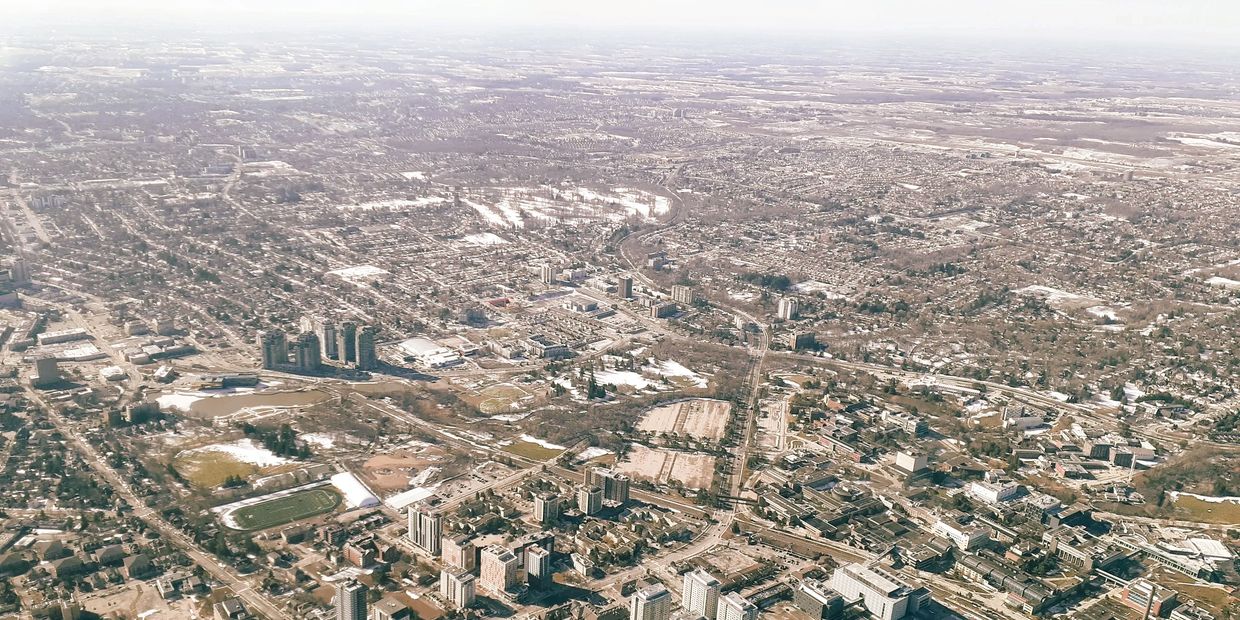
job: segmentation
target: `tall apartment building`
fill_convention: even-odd
[[[700,568],[684,574],[681,604],[682,608],[688,612],[712,620],[717,614],[721,588],[721,582],[709,573]]]
[[[338,359],[345,364],[355,364],[357,361],[357,335],[358,327],[355,322],[347,321],[340,324],[338,332]]]
[[[554,284],[556,281],[555,266],[551,264],[543,264],[540,268],[541,283],[549,285]]]
[[[372,370],[378,367],[378,361],[376,345],[376,340],[378,331],[376,327],[367,325],[358,330],[356,345],[357,362],[356,367],[360,370]]]
[[[626,275],[618,278],[618,289],[617,293],[620,298],[625,299],[631,299],[633,296],[633,277]]]
[[[601,487],[603,491],[604,499],[624,504],[629,501],[630,493],[630,478],[626,475],[617,473],[613,470],[602,468],[589,468],[586,473],[586,484]]]
[[[354,580],[341,581],[336,585],[335,600],[336,620],[367,620],[367,613],[366,586]]]
[[[792,297],[784,297],[780,299],[777,310],[778,319],[787,320],[792,320],[798,318],[799,314],[799,299]]]
[[[516,581],[519,560],[509,549],[496,545],[491,545],[482,550],[480,562],[480,576],[479,583],[482,588],[493,594],[498,594],[515,585]]]
[[[579,488],[577,492],[577,505],[579,510],[586,515],[593,515],[601,511],[604,497],[604,493],[602,488],[595,485],[588,484]]]
[[[741,596],[738,592],[731,592],[720,599],[716,617],[716,620],[756,620],[758,613],[758,607],[750,601]]]
[[[410,506],[408,513],[408,537],[415,546],[430,555],[436,556],[440,554],[443,535],[442,528],[442,514],[424,502]]]
[[[286,334],[282,331],[260,331],[257,338],[261,353],[262,369],[274,369],[288,363],[288,347]]]
[[[299,371],[314,372],[320,369],[321,363],[321,348],[318,336],[313,331],[308,331],[298,336],[292,347],[293,363]]]
[[[334,360],[339,358],[339,341],[336,324],[330,320],[324,320],[317,328],[317,332],[319,336],[322,347],[322,356]]]
[[[474,575],[464,569],[454,568],[445,568],[441,571],[440,580],[440,593],[443,598],[459,608],[469,607],[475,599],[477,581]]]
[[[34,387],[43,387],[55,384],[61,380],[61,376],[56,356],[51,354],[42,354],[35,358],[35,375],[33,381]]]
[[[687,306],[695,304],[696,298],[695,293],[691,287],[683,285],[673,285],[671,289],[671,294],[672,300],[676,303]]]
[[[815,620],[836,620],[842,615],[844,604],[843,597],[820,581],[812,579],[806,579],[801,582],[793,595],[793,602],[800,609],[808,614]]]
[[[663,585],[653,585],[635,592],[630,599],[630,620],[669,620],[672,608],[671,595]]]
[[[462,534],[454,536],[445,536],[442,541],[442,560],[445,565],[469,571],[473,570],[477,564],[477,551],[472,539],[466,535]]]
[[[533,504],[533,516],[539,523],[546,524],[555,522],[560,517],[560,506],[561,502],[559,497],[549,493],[542,493],[535,496]]]
[[[551,552],[540,546],[531,546],[526,549],[525,567],[528,585],[537,589],[544,589],[552,584]]]

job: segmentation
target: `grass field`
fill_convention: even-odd
[[[341,502],[341,496],[334,491],[324,488],[315,488],[236,509],[232,514],[232,518],[240,529],[247,531],[266,529],[327,512],[337,507]]]
[[[526,397],[528,393],[515,386],[502,384],[489,387],[482,391],[481,395],[484,399],[479,403],[478,407],[481,412],[488,415],[492,415],[513,412],[512,405]]]
[[[523,441],[518,441],[502,448],[506,451],[528,458],[536,460],[543,461],[559,456],[563,451],[562,449],[552,449],[546,448],[535,443]]]
[[[227,453],[206,451],[208,452],[195,452],[176,457],[173,464],[178,473],[197,488],[213,488],[219,486],[230,476],[238,476],[242,478],[246,478],[260,470],[257,466],[242,462]]]
[[[1174,505],[1177,513],[1184,514],[1184,519],[1206,523],[1213,523],[1229,525],[1240,525],[1240,504],[1232,502],[1207,502],[1191,496],[1181,495],[1175,500]]]

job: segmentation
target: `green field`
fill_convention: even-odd
[[[236,509],[231,515],[238,528],[245,531],[262,530],[324,513],[334,509],[341,503],[341,496],[334,491],[324,488],[315,488]]]

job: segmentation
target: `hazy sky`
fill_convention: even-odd
[[[854,33],[956,36],[982,35],[988,38],[1094,40],[1123,40],[1144,43],[1194,43],[1240,45],[1240,0],[41,0],[0,0],[0,14],[16,20],[76,24],[191,22],[215,25],[232,21],[254,27],[278,27],[312,23],[323,24],[432,27],[641,29],[715,31],[796,31],[812,33]]]

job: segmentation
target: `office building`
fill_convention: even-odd
[[[859,564],[845,564],[834,571],[828,584],[830,588],[841,594],[847,602],[861,601],[866,610],[879,620],[898,620],[915,614],[929,597],[928,592],[923,588],[912,588],[897,577],[877,567],[866,566]]]
[[[516,584],[519,560],[509,549],[496,545],[490,545],[481,552],[479,585],[485,590],[493,594],[499,594]]]
[[[731,592],[719,600],[717,615],[715,620],[756,620],[758,614],[758,610],[757,606],[747,599],[743,597],[737,592]]]
[[[815,620],[836,620],[842,616],[844,604],[843,597],[819,580],[807,579],[801,582],[798,588],[794,591],[793,598],[794,605],[809,615]]]
[[[475,601],[477,581],[474,575],[464,569],[454,568],[445,568],[441,571],[440,580],[440,593],[443,598],[458,608],[467,608]]]
[[[681,604],[682,608],[691,614],[713,620],[717,614],[721,588],[721,582],[716,578],[701,568],[688,572],[684,574]]]
[[[293,362],[297,369],[304,372],[317,372],[321,365],[321,347],[318,336],[312,330],[299,335],[292,348]]]
[[[366,598],[367,588],[362,584],[354,580],[340,581],[336,586],[335,600],[336,620],[367,620],[367,602]]]
[[[685,306],[694,305],[696,298],[693,290],[691,287],[683,285],[673,285],[671,289],[671,297],[674,302]]]
[[[338,359],[346,365],[355,364],[357,361],[357,335],[358,327],[356,323],[349,321],[342,322],[337,333],[338,337]]]
[[[633,276],[621,276],[618,280],[618,296],[623,299],[631,299],[633,296]]]
[[[57,358],[53,355],[47,354],[39,355],[35,360],[35,375],[33,381],[34,387],[43,387],[56,384],[62,379],[59,371]]]
[[[445,536],[442,541],[442,560],[445,565],[469,571],[473,570],[477,565],[477,548],[469,536],[462,534],[454,536]]]
[[[377,327],[367,325],[361,328],[358,332],[356,346],[357,363],[356,367],[360,370],[374,370],[378,365],[378,360],[376,347]]]
[[[586,515],[593,515],[601,511],[604,497],[604,493],[601,487],[588,484],[578,489],[577,496],[577,505],[579,510]]]
[[[534,517],[539,523],[546,524],[554,523],[559,518],[560,512],[560,498],[550,493],[542,493],[535,496],[533,504],[534,508]]]
[[[282,331],[259,331],[258,336],[258,342],[261,352],[262,369],[274,369],[288,364],[288,347],[286,334]]]
[[[410,506],[408,513],[408,537],[415,547],[432,556],[440,555],[443,535],[442,528],[442,514],[424,502]]]
[[[10,277],[14,285],[19,286],[27,286],[31,284],[32,277],[30,271],[27,261],[23,256],[19,256],[13,260],[10,270]]]
[[[389,596],[381,599],[374,605],[372,620],[413,620],[415,617],[412,610],[404,603],[393,597]]]
[[[526,549],[525,567],[528,585],[536,589],[544,589],[552,584],[551,552],[540,546],[531,546]]]
[[[1125,605],[1151,618],[1164,616],[1168,610],[1177,605],[1177,592],[1169,588],[1160,586],[1144,578],[1131,580],[1122,590],[1120,601]]]
[[[630,478],[626,475],[617,473],[611,469],[599,468],[589,468],[586,474],[586,484],[601,487],[604,499],[622,504],[628,503],[630,492]]]
[[[669,620],[672,608],[671,594],[661,585],[652,585],[634,593],[630,599],[630,620]]]
[[[799,317],[799,299],[791,297],[785,297],[780,299],[777,310],[777,317],[783,320],[793,320]]]

